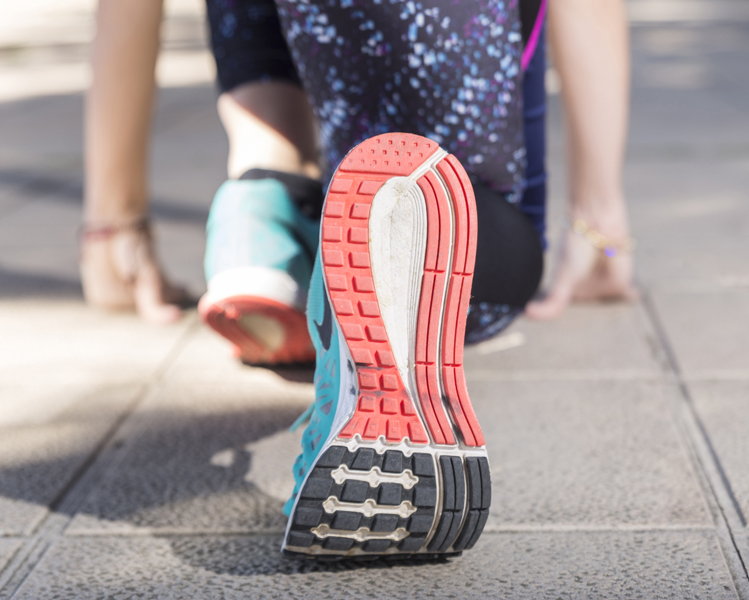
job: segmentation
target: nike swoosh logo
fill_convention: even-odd
[[[317,329],[317,332],[322,344],[323,348],[327,351],[330,347],[332,332],[332,314],[329,302],[327,298],[324,301],[324,312],[322,324],[317,323],[317,321],[313,321]]]

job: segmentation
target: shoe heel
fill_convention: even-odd
[[[491,495],[490,471],[482,433],[468,396],[463,369],[463,343],[475,258],[477,218],[471,185],[459,162],[428,139],[406,134],[386,134],[363,142],[344,159],[331,182],[323,213],[321,232],[321,261],[328,303],[354,371],[355,389],[341,391],[336,413],[348,415],[330,435],[303,482],[290,519],[284,549],[287,554],[325,558],[420,557],[456,555],[475,544],[488,518]]]

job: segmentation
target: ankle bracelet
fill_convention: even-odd
[[[89,242],[106,241],[119,233],[126,231],[130,231],[143,234],[150,237],[151,233],[150,222],[148,217],[142,217],[135,219],[115,224],[104,224],[106,225],[84,223],[79,230],[79,238],[81,242]]]
[[[572,231],[596,248],[602,251],[607,257],[612,258],[621,252],[632,253],[636,247],[636,242],[635,238],[628,236],[622,239],[615,239],[607,236],[589,226],[587,222],[581,219],[570,219]]]

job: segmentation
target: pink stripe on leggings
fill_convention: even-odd
[[[532,31],[527,44],[523,52],[521,63],[522,69],[524,72],[526,70],[535,52],[541,32],[546,10],[547,0],[542,0],[534,27]]]

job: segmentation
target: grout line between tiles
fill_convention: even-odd
[[[680,392],[669,395],[678,431],[684,444],[716,526],[719,544],[740,600],[749,600],[749,572],[746,567],[749,556],[749,542],[739,537],[746,534],[745,524],[718,457],[713,448],[708,434],[697,414],[684,376],[651,294],[643,288],[642,302],[667,361],[667,368]]]
[[[129,405],[111,427],[107,430],[82,467],[78,469],[64,489],[51,504],[47,516],[0,573],[0,600],[8,600],[15,595],[47,551],[62,535],[89,494],[110,469],[122,460],[125,451],[118,451],[117,446],[124,434],[137,430],[141,422],[137,417],[137,409],[159,393],[161,382],[170,365],[174,362],[186,346],[188,340],[200,326],[199,320],[193,315],[190,322],[151,376],[146,380]],[[110,455],[106,455],[109,449],[115,449]]]

